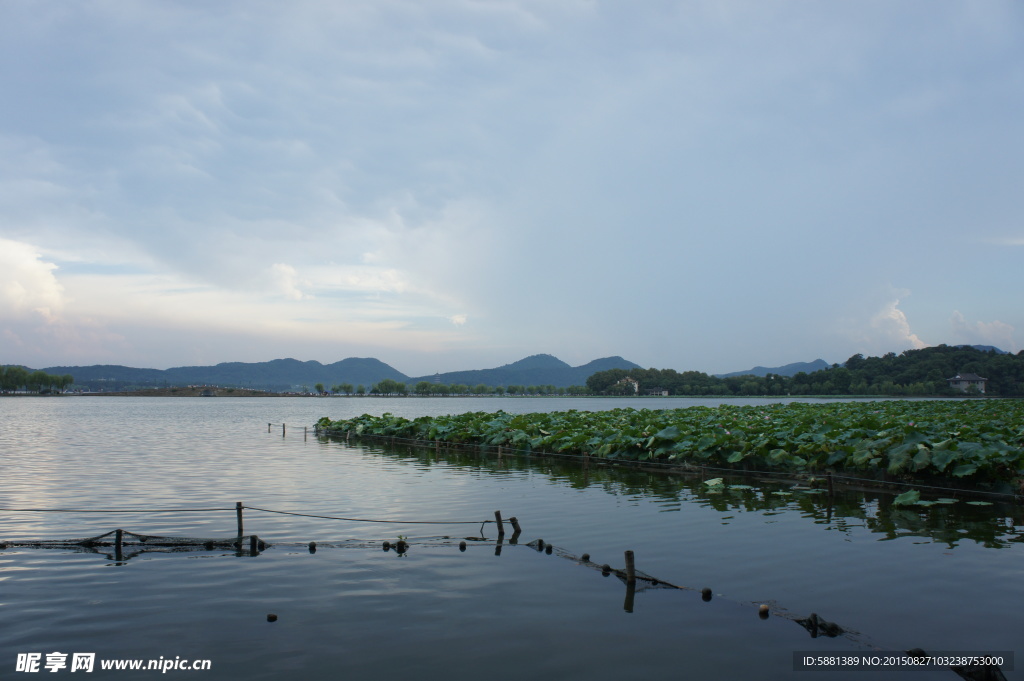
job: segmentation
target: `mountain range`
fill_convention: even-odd
[[[516,385],[551,385],[562,387],[585,384],[587,377],[596,372],[615,368],[630,369],[641,367],[618,356],[594,360],[578,367],[573,367],[551,355],[539,354],[497,368],[451,372],[420,377],[409,377],[376,358],[349,358],[327,365],[314,361],[301,361],[289,358],[255,363],[231,362],[208,366],[175,367],[164,370],[135,368],[118,365],[59,366],[42,369],[47,373],[60,375],[69,374],[74,377],[74,385],[92,390],[117,391],[137,388],[191,385],[211,385],[252,388],[276,391],[289,391],[301,386],[311,388],[319,382],[328,387],[343,383],[368,387],[385,379],[392,379],[412,386],[419,381],[455,384],[499,386]]]
[[[818,359],[812,362],[800,362],[788,364],[780,367],[771,368],[758,366],[748,370],[715,375],[719,378],[725,378],[744,375],[752,375],[762,377],[772,374],[791,377],[800,372],[810,373],[816,371],[829,368],[831,365],[823,359]]]

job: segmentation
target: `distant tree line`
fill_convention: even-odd
[[[385,379],[367,388],[362,385],[354,386],[348,382],[331,386],[329,391],[325,390],[325,384],[317,383],[314,387],[317,393],[324,394],[328,392],[335,394],[352,395],[407,395],[412,394],[420,396],[487,395],[587,395],[590,391],[584,386],[559,387],[552,385],[529,385],[490,386],[482,383],[471,386],[463,384],[449,384],[420,381],[411,387],[407,384],[393,379]]]
[[[721,378],[695,371],[677,372],[671,369],[609,370],[592,374],[586,382],[591,394],[605,395],[660,394],[666,392],[673,396],[786,395],[851,395],[932,396],[963,395],[960,391],[950,388],[946,380],[962,373],[972,373],[988,379],[985,394],[1003,396],[1024,396],[1024,350],[1014,355],[963,347],[941,345],[917,350],[908,350],[898,355],[890,352],[880,357],[851,356],[844,364],[809,373],[800,372],[791,377],[769,374],[763,377],[748,375]]]
[[[35,392],[40,393],[57,391],[61,392],[73,383],[74,379],[70,374],[58,375],[49,374],[39,370],[31,371],[21,366],[1,366],[0,371],[0,391],[7,393],[20,391]]]

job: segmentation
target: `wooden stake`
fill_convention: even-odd
[[[282,423],[282,436],[284,437],[286,434],[286,424],[284,423]]]
[[[259,540],[257,535],[252,535],[250,538],[250,555],[254,556],[258,555],[259,551]]]
[[[496,510],[494,513],[496,521],[498,533],[498,537],[503,537],[505,533],[504,529],[500,510]]]
[[[636,584],[635,581],[627,581],[626,590],[626,594],[624,602],[624,611],[628,613],[633,613]]]
[[[268,423],[267,426],[267,431],[269,434],[270,430],[270,425],[272,425]]]
[[[243,505],[241,501],[237,501],[236,504],[237,528],[237,536],[240,540],[243,535]]]
[[[834,494],[833,480],[831,471],[827,471],[826,475],[828,490],[828,494],[831,498]]]
[[[626,550],[625,556],[627,584],[635,584],[636,580],[634,558],[634,552],[630,550]]]
[[[115,560],[119,562],[123,560],[123,530],[118,528],[115,532]]]

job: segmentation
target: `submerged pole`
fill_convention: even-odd
[[[123,530],[118,528],[115,532],[115,560],[119,562],[123,560]]]
[[[635,581],[627,581],[626,588],[626,593],[623,606],[626,613],[632,613],[634,608],[634,601],[636,585]]]
[[[282,436],[284,437],[286,434],[286,424],[284,423],[282,423]]]
[[[496,510],[494,513],[499,537],[503,537],[505,533],[501,514],[500,510]]]
[[[243,535],[243,505],[241,501],[237,501],[236,504],[237,528],[237,536],[240,540]]]

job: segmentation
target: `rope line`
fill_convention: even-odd
[[[488,523],[496,523],[496,520],[470,521],[462,521],[402,520],[391,520],[355,518],[322,515],[267,509],[242,505],[242,509],[286,515],[357,522],[400,524],[460,524],[481,525],[481,528]],[[0,508],[0,512],[53,512],[76,513],[153,513],[186,512],[237,511],[237,507],[229,508],[179,509],[42,509],[35,508],[25,509],[18,509]]]
[[[383,520],[354,518],[319,515],[266,509],[248,506],[244,506],[245,509],[272,513],[315,518],[341,520],[355,522],[387,523],[398,524],[473,524],[471,525],[492,523],[497,522],[493,520],[475,521],[434,521],[412,520]]]
[[[16,509],[0,508],[0,512],[57,512],[80,513],[136,513],[199,512],[222,511],[236,511],[235,507],[229,508],[178,509],[40,509],[36,508],[20,509]]]

